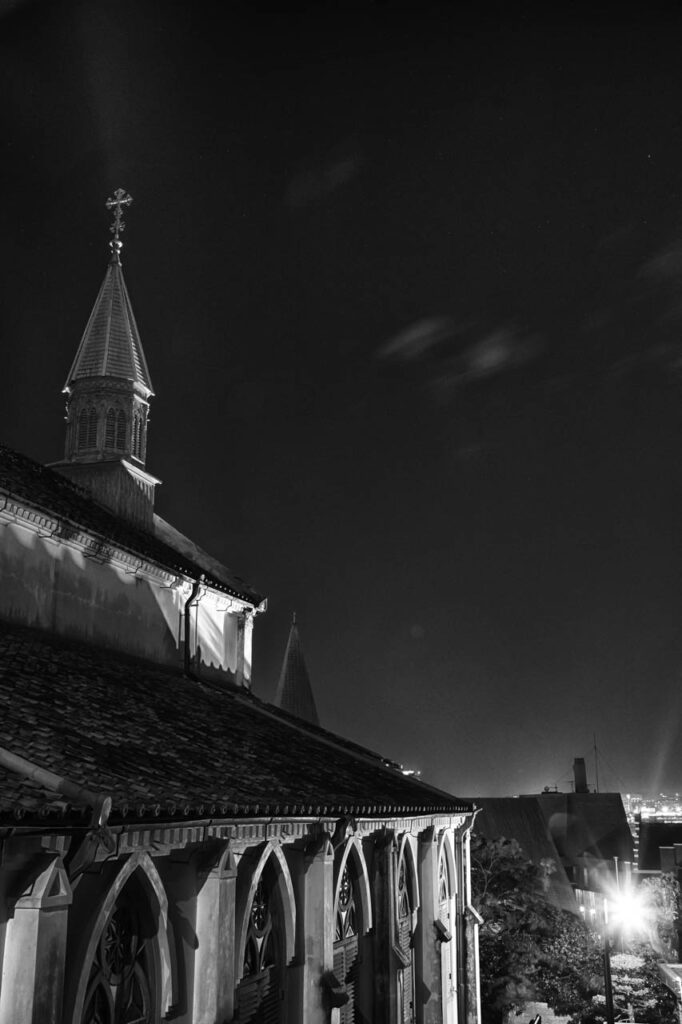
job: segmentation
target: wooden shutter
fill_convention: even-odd
[[[411,931],[409,918],[403,918],[398,921],[399,941],[400,948],[408,960],[408,965],[402,968],[402,1003],[401,1024],[412,1024],[414,1017],[414,995],[413,972],[413,951],[411,947]]]
[[[356,1018],[356,1000],[359,969],[358,940],[358,935],[352,935],[335,943],[334,948],[333,970],[337,978],[345,985],[349,998],[348,1002],[340,1008],[339,1024],[355,1024]]]
[[[257,974],[244,978],[240,983],[237,990],[236,1020],[241,1024],[279,1024],[281,1017],[281,1004],[278,973],[271,968]]]

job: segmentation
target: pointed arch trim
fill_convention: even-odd
[[[240,860],[237,888],[237,915],[238,941],[236,949],[235,978],[241,979],[249,924],[249,912],[260,878],[267,863],[272,856],[275,869],[276,888],[281,906],[284,926],[284,945],[285,959],[287,963],[293,959],[295,951],[296,907],[292,880],[286,860],[279,844],[276,840],[269,840],[264,845],[244,854]],[[245,876],[253,864],[248,883]]]
[[[161,1013],[165,1015],[172,1003],[172,977],[170,947],[168,937],[168,901],[162,881],[149,855],[142,850],[134,853],[126,860],[94,913],[89,930],[89,936],[81,962],[80,972],[72,1014],[73,1021],[78,1022],[82,1019],[90,969],[101,934],[124,886],[134,873],[139,870],[145,883],[158,923],[156,938],[159,958],[159,980]]]
[[[339,881],[349,860],[353,860],[355,864],[355,875],[358,885],[358,893],[360,900],[362,919],[362,928],[363,934],[370,930],[373,924],[371,894],[368,871],[361,840],[357,837],[352,837],[346,844],[342,856],[334,873],[334,915],[337,907]]]
[[[456,869],[454,848],[451,833],[446,829],[441,832],[438,838],[438,864],[440,870],[440,864],[441,858],[445,857],[450,893],[449,891],[450,898],[455,898],[457,890],[457,879],[458,877]]]
[[[417,868],[417,860],[415,848],[415,839],[408,833],[404,833],[400,841],[398,847],[396,865],[397,871],[402,857],[410,867],[407,873],[407,880],[412,906],[413,913],[417,911],[420,905],[420,899]],[[396,889],[395,897],[397,900],[397,884]]]

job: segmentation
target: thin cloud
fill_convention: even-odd
[[[678,283],[682,281],[682,240],[677,240],[662,249],[651,257],[643,264],[640,272],[642,276],[658,281],[668,281]]]
[[[290,209],[299,209],[320,201],[353,179],[358,173],[362,165],[362,155],[355,149],[339,147],[325,160],[315,163],[311,163],[301,169],[293,176],[286,190],[285,201]]]
[[[381,358],[394,358],[406,361],[419,359],[432,349],[456,335],[456,327],[453,320],[446,317],[433,317],[417,321],[393,337],[378,350],[377,355]]]
[[[482,334],[477,332],[473,321],[457,323],[450,317],[430,317],[414,322],[382,345],[377,351],[378,358],[406,363],[419,363],[423,365],[431,385],[440,391],[469,382],[480,380],[507,372],[532,361],[543,351],[544,345],[538,335],[523,334],[511,327],[501,326]]]
[[[460,386],[466,383],[490,378],[510,371],[529,363],[537,358],[545,347],[538,335],[524,335],[509,327],[499,327],[475,341],[455,357],[450,359],[439,368],[439,372],[434,375],[433,383],[440,391]]]

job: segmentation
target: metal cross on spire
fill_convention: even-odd
[[[112,251],[112,260],[118,262],[123,245],[119,237],[120,233],[125,229],[125,223],[122,218],[122,207],[130,205],[133,201],[131,196],[122,189],[118,187],[115,191],[113,196],[106,201],[106,208],[110,210],[115,210],[114,215],[114,220],[110,228],[110,230],[114,237],[109,244]]]

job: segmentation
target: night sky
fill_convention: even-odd
[[[320,4],[275,13],[260,5],[95,0],[45,3],[13,1],[0,19],[0,218],[1,440],[45,463],[62,457],[63,384],[109,260],[107,197],[120,185],[135,197],[126,215],[124,271],[155,388],[146,466],[162,479],[156,510],[270,598],[255,630],[254,691],[272,700],[294,609],[323,725],[421,771],[425,779],[459,795],[511,794],[567,785],[574,756],[586,756],[593,784],[593,733],[601,753],[600,788],[645,791],[681,788],[682,557],[682,12],[679,5],[641,5],[639,16],[594,4],[586,17],[515,5],[462,15],[454,5]]]

